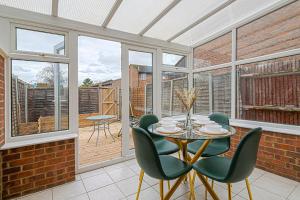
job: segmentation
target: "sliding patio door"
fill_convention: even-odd
[[[156,51],[151,49],[131,46],[124,44],[122,46],[122,73],[123,79],[122,88],[124,92],[122,97],[123,97],[122,118],[123,149],[123,155],[129,155],[133,153],[134,147],[132,136],[132,127],[139,125],[139,120],[142,116],[146,114],[155,113],[153,109],[154,89],[153,83],[154,83],[153,79],[156,72],[155,64],[156,62]]]

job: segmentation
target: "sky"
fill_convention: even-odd
[[[78,85],[80,85],[84,79],[88,78],[92,79],[94,83],[101,82],[108,80],[113,80],[121,78],[121,43],[117,42],[83,36],[78,37]],[[64,41],[64,36],[46,33],[29,31],[31,30],[17,29],[17,49],[20,50],[49,53],[53,53],[56,45]],[[38,75],[43,68],[53,65],[50,63],[37,62],[29,61],[12,61],[12,72],[25,82],[32,83],[38,82]],[[152,54],[143,52],[129,51],[129,63],[134,64],[152,66]],[[164,54],[163,59],[165,64],[170,64],[175,63],[182,57],[176,55]],[[67,70],[67,65],[62,65],[63,70],[66,74]]]

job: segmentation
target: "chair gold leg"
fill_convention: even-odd
[[[214,181],[213,179],[211,183],[212,189],[214,189]]]
[[[163,200],[164,198],[164,193],[163,184],[163,180],[160,180],[160,199]]]
[[[139,198],[140,193],[143,179],[144,173],[143,169],[142,171],[141,169],[139,179],[138,191],[136,195],[136,200],[140,199]]]
[[[216,193],[215,192],[211,187],[209,183],[207,181],[205,177],[198,172],[197,171],[197,175],[198,177],[205,187],[210,194],[213,199],[216,200],[220,200]]]
[[[207,189],[205,187],[205,200],[207,200]],[[208,177],[206,177],[206,181],[208,181]]]
[[[186,177],[186,175],[184,176],[182,176],[177,179],[177,180],[165,196],[163,200],[169,200],[180,184]]]
[[[228,200],[232,200],[232,187],[231,183],[226,184],[228,185]]]
[[[249,198],[251,200],[253,199],[252,192],[251,193],[250,183],[247,177],[245,180],[248,192]]]
[[[194,185],[193,178],[191,174],[191,171],[188,175],[190,186],[190,190],[189,199],[190,199],[194,200],[195,198]]]
[[[170,181],[169,180],[167,181],[168,185],[168,190],[170,190]]]

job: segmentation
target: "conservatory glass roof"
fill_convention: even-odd
[[[191,46],[231,25],[236,23],[282,0],[192,0],[83,0],[4,0],[0,0],[0,5],[12,7],[38,13],[85,23],[101,27],[130,33],[138,35]]]

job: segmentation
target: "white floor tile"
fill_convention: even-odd
[[[136,175],[130,168],[126,167],[123,167],[118,169],[112,170],[110,170],[107,172],[111,178],[112,178],[114,182],[117,182],[131,177]]]
[[[113,185],[106,186],[88,193],[90,200],[120,200],[125,198],[125,197],[122,193],[118,188],[117,186],[113,184]]]
[[[46,190],[44,191],[38,192],[33,194],[22,197],[17,200],[42,200],[40,199],[45,200],[52,200],[52,190]]]
[[[262,200],[284,200],[284,198],[277,195],[273,193],[267,191],[261,188],[254,186],[252,186],[251,189],[253,197],[253,199]],[[248,193],[246,189],[245,189],[238,195],[246,199],[249,199]]]
[[[116,183],[119,188],[124,195],[127,196],[134,194],[137,192],[139,181],[139,177],[137,176],[133,176],[133,177],[126,179]],[[141,188],[143,190],[150,187],[150,185],[149,185],[144,181]]]
[[[160,197],[158,192],[157,194],[157,191],[150,187],[151,188],[148,188],[144,190],[141,191],[139,198],[141,200],[158,200]],[[126,199],[131,200],[135,200],[136,198],[136,194],[134,194],[130,196]]]
[[[295,182],[288,179],[286,180],[285,178],[274,175],[272,176],[268,174],[266,174],[256,180],[254,184],[254,185],[263,189],[263,190],[268,191],[281,196],[284,198],[287,198],[289,194],[293,191],[296,186],[296,184]]]
[[[53,200],[64,200],[73,197],[78,196],[78,195],[86,193],[86,191],[82,182],[83,181],[75,181],[77,182],[68,183],[61,186],[60,186],[53,188]]]
[[[148,184],[152,186],[153,186],[159,183],[159,180],[151,177],[146,174],[144,174],[143,181],[144,181]]]
[[[104,173],[102,174],[101,174],[87,178],[86,178],[82,180],[86,189],[88,192],[94,190],[108,185],[113,183],[113,182],[109,175],[105,173]]]
[[[113,170],[124,168],[125,167],[126,169],[127,165],[123,162],[121,163],[120,163],[113,165],[105,167],[104,168],[105,171],[108,172],[115,171]]]
[[[80,174],[81,178],[83,179],[91,177],[97,175],[105,173],[105,170],[103,168],[99,168],[101,169],[98,169],[91,171]]]
[[[77,196],[66,199],[68,200],[89,200],[88,194],[87,193]]]
[[[137,164],[131,164],[133,165],[128,165],[128,166],[134,173],[139,174],[141,169],[139,165]]]
[[[298,183],[298,186],[294,189],[290,195],[289,194],[288,200],[299,200],[300,198],[300,183]]]

